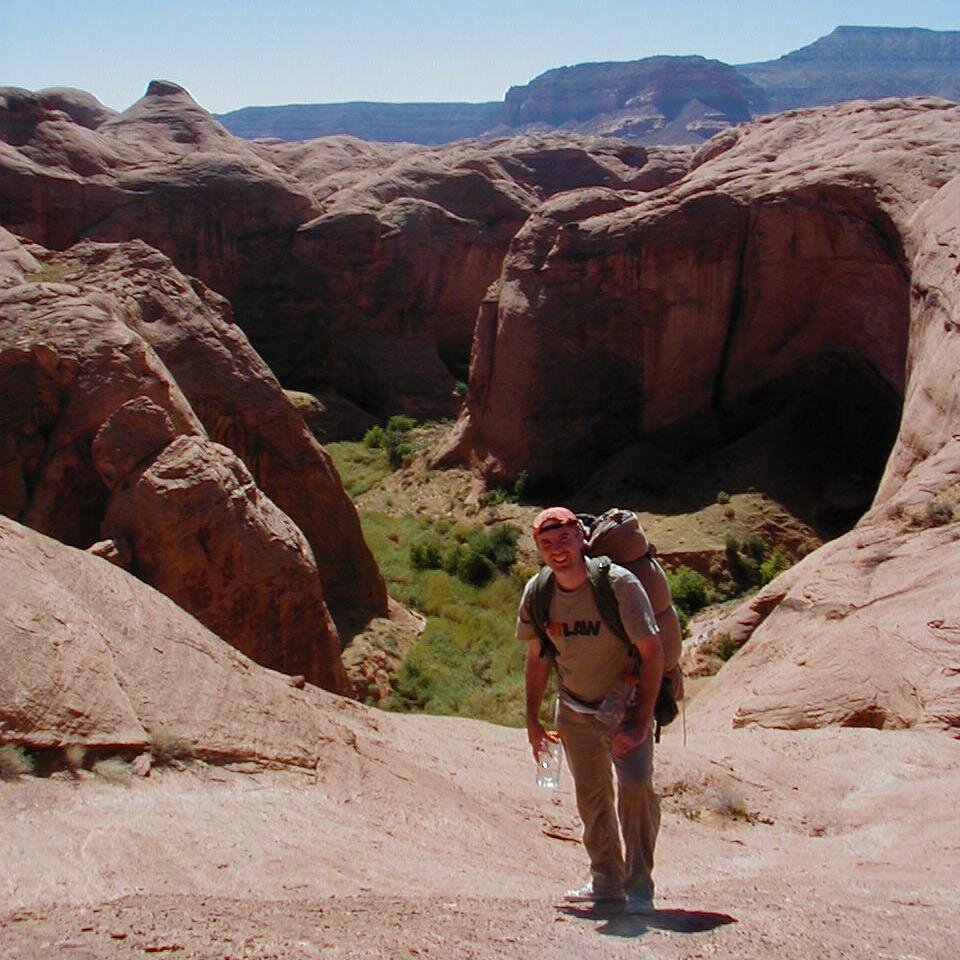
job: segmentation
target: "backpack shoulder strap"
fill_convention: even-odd
[[[554,580],[552,572],[548,567],[543,567],[534,580],[530,594],[528,611],[532,625],[540,641],[540,657],[548,656],[552,659],[556,657],[557,649],[550,639],[547,630],[549,619],[550,602],[553,594],[554,586]]]
[[[587,558],[587,572],[593,591],[599,613],[609,629],[621,639],[631,651],[634,649],[623,624],[619,609],[619,605],[611,583],[609,577],[611,562],[606,556],[597,558]]]

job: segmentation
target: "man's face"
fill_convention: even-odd
[[[575,569],[584,563],[583,558],[584,539],[580,525],[571,523],[561,526],[553,527],[539,533],[535,538],[541,560],[556,573]]]

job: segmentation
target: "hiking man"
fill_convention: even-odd
[[[653,714],[663,671],[663,653],[655,617],[644,588],[632,572],[610,563],[608,576],[625,631],[638,658],[601,617],[590,576],[601,561],[586,558],[584,532],[575,514],[565,507],[550,507],[535,517],[532,532],[540,557],[551,574],[539,574],[527,582],[519,608],[517,636],[528,645],[526,664],[526,729],[535,759],[547,741],[562,740],[574,782],[579,815],[583,823],[583,843],[590,859],[591,879],[583,888],[569,891],[564,898],[571,902],[627,901],[631,911],[652,912],[654,891],[652,871],[661,810],[652,784]],[[597,709],[626,676],[636,673],[636,709],[613,731],[597,717]],[[557,669],[560,690],[556,732],[546,730],[538,718],[552,665]],[[549,646],[545,645],[532,616],[536,580],[542,576],[552,581],[547,627]],[[617,773],[617,796],[614,800],[613,766]]]

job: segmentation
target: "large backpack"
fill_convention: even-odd
[[[598,516],[583,514],[577,515],[585,532],[588,576],[599,613],[610,630],[620,638],[636,657],[636,651],[624,628],[613,588],[609,581],[610,560],[627,569],[640,580],[650,600],[657,622],[664,653],[664,674],[675,669],[682,651],[682,633],[678,616],[671,602],[669,583],[662,568],[655,558],[655,549],[648,541],[636,515],[631,511],[614,508]],[[530,597],[529,614],[541,646],[541,656],[555,657],[557,651],[548,634],[549,609],[554,587],[553,571],[544,566],[534,581]],[[660,729],[677,717],[678,709],[670,678],[664,675],[655,708],[656,740],[660,740]]]

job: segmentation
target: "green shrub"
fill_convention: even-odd
[[[527,495],[529,484],[529,474],[526,470],[520,472],[514,484],[513,493],[513,499],[518,502],[522,502]]]
[[[501,572],[505,572],[513,566],[516,560],[516,544],[519,537],[519,529],[510,524],[498,524],[487,530],[478,530],[471,533],[468,539],[468,548],[489,560],[492,565]]]
[[[386,429],[387,432],[402,433],[408,432],[416,426],[416,422],[413,418],[403,415],[394,415],[389,418]]]
[[[490,580],[494,572],[494,565],[486,556],[473,549],[467,549],[460,555],[456,571],[458,577],[466,583],[476,586],[481,586]]]
[[[751,532],[744,541],[743,547],[744,551],[758,561],[761,561],[769,553],[769,545],[764,537],[760,534],[756,532]]]
[[[478,500],[481,506],[486,507],[490,507],[497,506],[508,501],[509,497],[507,491],[502,488],[495,487],[484,491],[480,494]]]
[[[764,585],[770,582],[777,576],[791,567],[791,562],[789,557],[778,547],[773,550],[768,558],[762,562],[759,569],[760,581]]]
[[[404,432],[397,431],[388,429],[385,433],[383,442],[387,455],[388,461],[392,467],[397,468],[406,464],[412,456],[412,447],[406,439]]]
[[[12,744],[0,745],[0,780],[10,780],[21,776],[34,774],[34,763],[32,758],[23,747]]]
[[[718,656],[724,661],[728,661],[739,650],[742,645],[741,643],[733,639],[729,633],[723,632],[715,639],[715,649]]]
[[[667,577],[670,587],[672,600],[675,606],[689,616],[703,608],[710,601],[709,584],[703,576],[689,567],[682,565],[674,571],[667,572]]]
[[[742,591],[756,585],[760,582],[759,564],[754,558],[741,552],[740,543],[734,535],[728,534],[725,540],[725,548],[727,560],[727,568],[731,577]]]
[[[366,432],[363,438],[363,444],[367,447],[373,449],[378,449],[383,447],[385,434],[383,427],[379,425],[375,425]]]
[[[416,570],[439,569],[442,564],[441,544],[438,538],[430,536],[417,541],[410,547],[410,559],[413,566]]]
[[[730,494],[726,491],[722,490],[717,493],[716,500],[718,504],[724,505],[729,503],[730,499]]]
[[[456,576],[461,563],[461,559],[465,551],[464,545],[459,543],[452,543],[443,553],[441,563],[441,569],[449,575]]]

